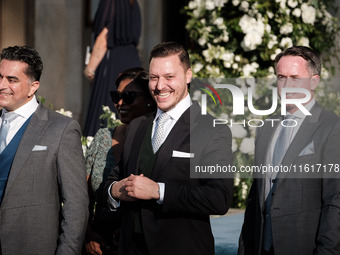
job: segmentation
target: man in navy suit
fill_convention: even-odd
[[[151,53],[150,62],[150,75],[149,88],[157,104],[157,112],[134,120],[129,126],[120,169],[120,178],[117,178],[117,173],[113,171],[107,182],[111,204],[116,207],[115,202],[120,199],[121,209],[125,209],[119,254],[186,254],[205,255],[214,254],[214,240],[211,229],[209,215],[214,214],[225,214],[231,205],[233,189],[233,178],[218,179],[190,178],[190,167],[209,164],[232,165],[231,132],[227,126],[213,128],[212,122],[213,118],[209,115],[203,116],[197,103],[192,103],[188,91],[188,85],[191,81],[192,75],[188,53],[180,44],[173,42],[165,42],[154,47]],[[158,134],[162,126],[161,136]],[[162,121],[164,115],[167,120]]]

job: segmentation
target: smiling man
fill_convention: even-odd
[[[190,178],[190,167],[194,165],[202,165],[213,162],[222,165],[232,165],[231,136],[230,129],[226,126],[216,128],[208,127],[208,123],[212,123],[212,117],[208,115],[204,116],[200,115],[200,108],[198,104],[191,101],[188,89],[192,76],[190,65],[189,55],[182,45],[174,42],[166,42],[153,47],[150,58],[150,75],[149,88],[158,108],[156,112],[151,115],[141,117],[131,122],[129,126],[120,168],[120,178],[117,177],[117,172],[112,172],[107,183],[110,203],[114,208],[125,209],[119,254],[142,254],[185,255],[189,254],[202,255],[214,255],[214,240],[211,229],[209,215],[216,214],[225,214],[231,204],[233,189],[233,182],[232,178],[220,179]],[[116,204],[120,199],[121,205]]]
[[[45,108],[37,102],[35,94],[40,85],[39,81],[43,67],[42,61],[37,51],[31,48],[22,46],[15,46],[3,49],[0,60],[0,113],[1,117],[0,126],[0,244],[2,255],[21,254],[80,254],[88,217],[88,200],[84,160],[82,151],[80,127],[76,121]]]
[[[298,125],[291,127],[265,125],[257,130],[255,146],[255,165],[284,166],[295,170],[306,169],[305,174],[298,175],[281,172],[268,172],[254,179],[248,198],[244,221],[240,238],[239,255],[283,255],[340,254],[340,182],[338,173],[333,171],[332,166],[340,167],[340,118],[334,114],[321,109],[314,99],[314,92],[319,82],[321,70],[321,61],[318,55],[309,47],[297,46],[286,49],[275,58],[275,68],[278,81],[278,92],[281,97],[282,88],[303,88],[309,91],[312,97],[303,106],[312,114],[306,116],[295,104],[288,104],[286,120],[294,119]],[[289,93],[286,98],[293,99],[300,99],[305,97],[305,93]],[[312,168],[315,173],[319,165],[322,169],[317,176],[312,174]]]

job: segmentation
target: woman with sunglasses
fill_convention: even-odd
[[[119,162],[125,139],[125,132],[130,121],[140,116],[151,112],[156,109],[156,105],[150,94],[148,87],[148,75],[147,71],[139,67],[125,70],[116,81],[117,91],[111,91],[110,94],[117,111],[122,124],[114,128],[103,128],[98,130],[86,154],[86,167],[88,178],[90,202],[90,212],[91,216],[85,240],[86,254],[117,254],[117,235],[120,223],[120,215],[116,212],[109,212],[106,207],[106,202],[101,198],[102,190],[102,186],[105,182],[105,180],[115,165]]]

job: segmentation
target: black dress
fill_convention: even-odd
[[[129,68],[133,67],[137,67],[141,65],[137,49],[137,45],[141,34],[141,20],[140,9],[137,0],[131,5],[129,0],[100,0],[94,23],[94,28],[95,38],[100,34],[104,27],[108,27],[107,51],[103,59],[96,70],[85,126],[83,134],[86,136],[94,136],[99,128],[107,126],[105,122],[99,118],[102,113],[102,105],[109,106],[112,111],[116,110],[110,98],[109,91],[117,89],[115,83],[120,73]]]

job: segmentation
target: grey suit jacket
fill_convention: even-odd
[[[311,254],[340,254],[340,179],[332,178],[286,178],[286,174],[279,173],[277,177],[276,186],[272,201],[271,214],[273,237],[273,246],[276,255],[294,254],[298,255]],[[323,110],[316,104],[311,110],[312,115],[305,119],[282,160],[282,165],[286,166],[315,165],[328,166],[327,171],[329,171],[329,164],[336,164],[338,168],[340,164],[340,117]],[[260,254],[262,242],[263,214],[265,202],[264,178],[255,178],[249,194],[243,227],[240,238],[239,254]],[[271,138],[276,128],[268,125],[259,129],[255,147],[255,165],[265,164],[265,159]]]
[[[25,254],[80,254],[88,217],[88,200],[85,169],[81,145],[81,134],[79,125],[76,121],[47,109],[40,105],[33,115],[21,140],[12,165],[0,210],[0,239],[2,255]],[[37,145],[43,146],[36,150],[32,149]]]

